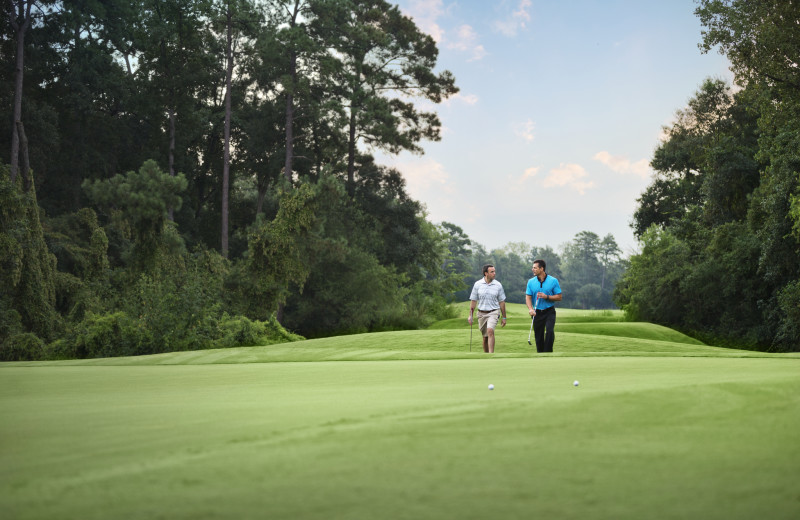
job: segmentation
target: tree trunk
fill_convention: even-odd
[[[258,186],[257,200],[256,215],[257,215],[263,212],[263,205],[265,198],[266,194],[266,190]]]
[[[294,113],[293,100],[293,95],[291,91],[287,93],[286,102],[286,153],[284,170],[284,174],[287,180],[291,183],[292,179],[293,163],[293,117]],[[296,80],[296,55],[292,51],[290,60],[291,64],[291,68],[290,72],[293,86]]]
[[[14,97],[10,165],[10,181],[15,183],[19,162],[20,137],[17,124],[21,119],[22,95],[24,63],[24,43],[25,35],[30,25],[31,18],[30,14],[33,0],[27,2],[20,0],[18,4],[18,16],[14,14],[13,3],[9,0],[7,12],[12,26],[16,33],[16,55]]]
[[[354,197],[355,191],[354,171],[355,167],[355,151],[356,145],[355,141],[356,133],[356,110],[351,103],[350,114],[349,132],[348,143],[348,159],[347,182],[347,190],[350,197]]]
[[[232,95],[231,91],[233,66],[232,45],[232,26],[230,2],[227,2],[227,29],[226,52],[227,65],[226,78],[225,113],[224,134],[223,167],[222,199],[221,250],[223,257],[228,258],[228,247],[229,237],[228,228],[229,210],[228,206],[230,167],[230,140],[231,118],[231,99]]]
[[[169,134],[169,144],[168,167],[170,176],[175,176],[174,165],[175,135],[175,112],[173,108],[168,108]],[[168,217],[170,221],[174,221],[174,210],[171,206],[168,211]]]
[[[32,187],[32,183],[28,150],[28,142],[22,121],[17,121],[16,126],[18,130],[22,158],[21,173],[23,181],[23,190],[28,193]]]
[[[294,94],[297,81],[297,54],[293,47],[290,53],[290,57],[289,72],[291,80],[291,87],[287,90],[286,103],[286,123],[285,127],[286,149],[286,153],[284,169],[284,176],[291,184],[293,169],[293,144],[294,138],[293,134],[294,102]],[[299,12],[300,0],[295,0],[290,25],[293,29],[296,25]]]

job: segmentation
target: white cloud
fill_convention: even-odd
[[[516,11],[513,14],[513,18],[519,20],[523,27],[524,27],[525,22],[529,22],[531,18],[529,12],[527,11],[531,6],[532,3],[531,0],[521,0]]]
[[[477,61],[488,55],[488,53],[482,45],[476,45],[472,50],[472,57],[467,61]]]
[[[537,175],[540,169],[539,167],[530,167],[525,169],[522,175],[518,177],[514,175],[507,175],[507,183],[514,188],[516,194],[521,194],[525,191],[520,191],[523,187]]]
[[[432,195],[436,193],[453,193],[453,185],[450,181],[450,176],[445,170],[444,165],[432,159],[427,159],[423,160],[398,162],[393,166],[402,173],[407,185],[409,194],[413,197],[423,200],[430,200]]]
[[[456,32],[457,39],[448,43],[448,48],[465,51],[471,48],[478,37],[470,25],[461,25]]]
[[[502,20],[498,20],[493,23],[493,26],[496,30],[509,37],[515,37],[519,30],[526,28],[526,24],[532,19],[528,9],[532,6],[531,0],[520,0],[516,10],[512,12],[508,18]]]
[[[445,13],[442,0],[411,0],[409,8],[404,14],[414,19],[417,26],[424,32],[430,35],[438,43],[443,42],[445,31],[436,21]]]
[[[528,142],[532,142],[535,138],[534,130],[535,124],[530,118],[524,123],[515,125],[515,134],[523,139]]]
[[[606,151],[600,151],[593,158],[605,165],[615,172],[625,174],[632,174],[644,178],[649,177],[650,173],[649,165],[647,159],[643,159],[633,163],[624,156],[613,156]]]
[[[473,61],[480,60],[488,54],[484,47],[477,43],[478,39],[478,35],[470,25],[463,24],[456,31],[456,35],[454,39],[449,39],[446,45],[447,48],[464,52],[470,52],[472,56],[468,61]]]
[[[543,182],[543,187],[566,187],[574,190],[583,195],[586,190],[594,187],[594,182],[582,180],[589,176],[582,166],[575,164],[567,164],[561,163],[558,167],[551,170]]]
[[[539,167],[529,167],[531,168],[527,168],[524,172],[523,179],[526,179],[535,177],[538,173],[540,169]]]

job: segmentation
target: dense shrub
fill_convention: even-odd
[[[214,348],[224,348],[240,346],[266,345],[268,344],[292,341],[303,339],[302,337],[288,332],[275,320],[274,316],[265,321],[251,320],[243,316],[229,317],[225,316],[219,327],[224,336],[214,342]]]
[[[22,333],[12,335],[0,344],[0,361],[30,361],[42,359],[44,357],[45,347],[44,343],[39,337],[32,333]]]

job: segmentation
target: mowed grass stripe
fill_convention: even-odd
[[[561,518],[683,518],[750,518],[759,511],[770,511],[770,518],[792,518],[797,511],[797,496],[790,484],[798,479],[798,364],[797,360],[621,357],[427,361],[423,362],[302,363],[187,366],[11,368],[0,378],[0,414],[16,419],[0,425],[0,439],[14,439],[14,449],[0,449],[0,508],[16,518],[146,518],[150,515],[184,518],[458,518],[555,516]]]

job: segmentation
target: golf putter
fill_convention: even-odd
[[[531,345],[531,336],[534,320],[534,316],[532,316],[531,326],[530,328],[528,340],[528,344]],[[534,305],[534,310],[536,310],[536,306],[538,305],[538,294]]]

